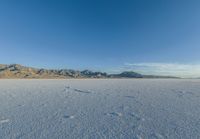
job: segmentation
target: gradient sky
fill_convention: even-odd
[[[0,0],[0,63],[6,64],[17,63],[29,66],[49,68],[58,68],[87,69],[100,70],[110,72],[117,72],[121,70],[137,70],[148,74],[154,71],[154,68],[160,69],[164,64],[166,72],[168,70],[167,66],[177,68],[172,74],[182,75],[186,74],[179,71],[181,65],[185,72],[186,71],[194,73],[193,68],[196,68],[195,75],[200,75],[200,1],[198,0],[105,0],[29,0]],[[156,74],[163,74],[157,70]],[[188,68],[191,64],[192,68]]]

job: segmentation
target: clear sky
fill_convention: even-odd
[[[0,63],[6,64],[17,63],[29,66],[49,68],[59,68],[88,69],[105,71],[110,72],[117,72],[123,70],[136,70],[143,73],[168,74],[186,75],[190,77],[190,74],[200,75],[200,1],[198,0],[105,0],[15,0],[0,0]],[[167,72],[170,68],[175,69],[171,73]]]

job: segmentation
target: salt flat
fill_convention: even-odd
[[[200,139],[200,80],[170,79],[70,79],[68,80],[0,80],[0,139],[76,139],[80,138],[91,139],[111,139],[115,138],[120,139],[196,139]]]

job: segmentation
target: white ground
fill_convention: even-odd
[[[200,80],[154,79],[121,79],[117,80],[107,79],[102,79],[98,80],[94,79],[84,79],[82,80],[0,80],[0,139],[73,139],[83,138],[87,139],[106,138],[110,139],[114,138],[129,139],[180,139],[200,139]]]

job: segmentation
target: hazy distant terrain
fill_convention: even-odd
[[[28,139],[32,138],[43,139],[68,139],[87,138],[95,139],[110,138],[133,139],[200,139],[200,91],[199,80],[158,79],[157,80],[149,79],[92,79],[48,80],[34,80],[0,80],[0,139]]]
[[[108,74],[104,72],[96,72],[88,70],[79,71],[77,70],[63,69],[57,70],[59,69],[40,69],[29,67],[24,66],[17,64],[6,65],[0,64],[0,78],[8,79],[11,78],[26,78],[31,79],[35,78],[44,79],[55,79],[62,78],[60,79],[71,78],[176,78],[178,77],[164,76],[147,75],[143,75],[132,71],[127,71],[117,74]]]

